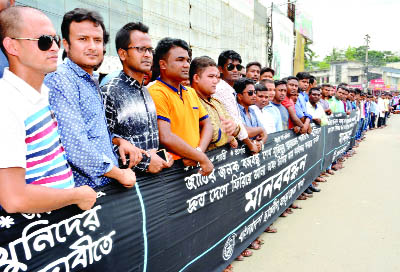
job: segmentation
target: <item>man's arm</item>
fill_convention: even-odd
[[[287,108],[289,115],[289,116],[292,121],[294,126],[297,126],[302,127],[303,125],[303,123],[296,114],[296,112],[295,107],[291,106]]]
[[[168,150],[184,158],[187,158],[194,161],[199,162],[202,169],[202,174],[207,175],[211,173],[213,169],[213,166],[211,162],[205,154],[205,153],[199,151],[192,147],[183,140],[178,136],[171,131],[170,122],[159,119],[158,120],[159,136],[160,140],[160,144],[164,145]]]
[[[206,151],[212,139],[213,133],[213,129],[212,124],[209,117],[199,122],[200,130],[200,141],[199,146],[202,150],[204,152]]]
[[[26,184],[25,177],[25,169],[18,167],[0,169],[0,205],[9,213],[41,213],[59,209],[66,206],[75,204],[83,210],[87,210],[93,207],[96,200],[96,193],[92,188],[85,186],[68,189],[57,189],[39,185]]]

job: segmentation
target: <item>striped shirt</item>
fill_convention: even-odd
[[[43,85],[40,94],[24,81],[7,69],[5,69],[3,78],[0,82],[0,126],[7,129],[0,136],[0,168],[20,167],[26,170],[25,178],[27,184],[33,184],[62,189],[71,188],[75,185],[72,172],[67,162],[65,152],[60,140],[57,123],[50,109],[48,101],[48,88]]]

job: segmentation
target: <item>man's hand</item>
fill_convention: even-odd
[[[300,134],[303,134],[307,133],[308,129],[309,129],[309,125],[303,125],[301,129],[300,130]]]
[[[208,176],[213,171],[214,167],[214,165],[212,163],[204,153],[204,159],[199,162],[200,164],[200,168],[199,173],[204,176]]]
[[[236,139],[237,138],[232,137],[234,138],[230,141],[230,144],[231,148],[237,148],[238,147],[238,143]]]
[[[302,129],[298,126],[295,126],[294,128],[293,126],[293,130],[297,135],[300,131]]]
[[[257,145],[251,141],[245,144],[248,146],[248,147],[252,155],[253,153],[253,155],[259,153],[261,149],[261,146],[259,145]]]
[[[151,158],[150,163],[148,168],[148,172],[155,174],[155,173],[159,173],[163,168],[167,168],[168,166],[167,162],[161,158],[161,157],[156,154],[157,150],[156,149],[152,149],[151,151],[150,149],[150,156]]]
[[[86,185],[83,186],[75,188],[76,192],[80,200],[75,204],[82,210],[88,210],[92,208],[96,201],[97,195],[97,193],[90,187]]]
[[[221,124],[221,128],[223,132],[225,132],[228,136],[232,136],[235,131],[237,127],[237,125],[235,121],[229,119],[225,119],[221,117],[220,116]]]
[[[331,109],[329,107],[326,111],[325,109],[325,113],[328,115],[331,115],[332,113]]]
[[[346,114],[349,115],[350,115],[351,112],[350,111],[346,111]]]
[[[321,125],[321,119],[320,118],[316,118],[312,120],[316,123],[316,124]]]
[[[121,158],[123,164],[126,165],[126,155],[130,156],[129,157],[130,162],[128,168],[131,168],[138,164],[142,159],[142,154],[144,154],[148,155],[149,154],[145,151],[141,149],[136,147],[126,140],[121,138],[114,138],[112,142],[118,146],[119,146],[119,154]]]
[[[310,125],[307,131],[308,134],[311,134],[312,132],[312,126]]]
[[[135,185],[136,181],[136,176],[134,172],[134,171],[129,168],[125,169],[120,169],[120,175],[117,179],[119,183],[121,183],[124,187],[129,188],[133,187]]]

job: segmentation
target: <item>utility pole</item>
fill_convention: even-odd
[[[368,86],[369,82],[368,73],[368,53],[369,47],[370,37],[367,33],[365,36],[366,45],[366,49],[365,64],[365,69],[366,85],[366,89],[368,93]]]

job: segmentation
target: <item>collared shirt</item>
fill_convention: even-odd
[[[168,84],[161,79],[159,77],[156,82],[149,89],[150,94],[152,97],[156,107],[157,115],[158,119],[166,121],[170,123],[172,133],[174,133],[188,144],[194,148],[198,147],[200,142],[200,133],[199,122],[209,117],[207,112],[201,103],[194,89],[180,85],[179,86],[179,90]],[[176,160],[182,157],[172,153],[173,158]]]
[[[353,110],[352,106],[351,101],[347,100],[346,103],[346,111],[352,111]]]
[[[283,105],[274,103],[272,102],[273,105],[278,108],[279,111],[281,116],[282,124],[282,130],[288,130],[288,125],[289,115],[288,111]]]
[[[7,59],[2,50],[0,50],[0,80],[3,77],[4,69],[9,66],[8,60]]]
[[[122,138],[128,141],[137,147],[144,150],[159,149],[159,138],[157,122],[157,117],[155,105],[147,89],[141,85],[138,81],[128,75],[122,70],[116,77],[114,77],[105,85],[101,89],[104,100],[105,110],[106,117],[110,133],[116,137]],[[143,154],[143,160],[134,167],[142,171],[147,170],[150,162],[150,157]],[[115,150],[118,147],[114,146]]]
[[[378,115],[379,114],[377,106],[377,104],[374,100],[373,102],[372,100],[370,108],[371,112],[375,114],[376,115]]]
[[[339,112],[343,113],[345,112],[343,103],[342,101],[337,99],[337,98],[333,96],[333,97],[328,100],[329,106],[332,112],[335,113],[339,113]]]
[[[276,132],[275,121],[273,116],[270,112],[264,111],[261,110],[258,106],[254,105],[250,106],[254,111],[258,119],[268,134],[270,134]]]
[[[207,111],[213,127],[213,136],[210,144],[207,150],[211,150],[224,145],[228,142],[228,136],[221,128],[221,118],[233,120],[231,116],[228,114],[223,105],[220,101],[212,97],[209,99],[204,99],[199,97],[202,104]]]
[[[114,153],[110,136],[107,127],[103,103],[97,83],[90,75],[76,64],[67,58],[64,63],[60,65],[56,71],[46,76],[45,83],[50,89],[49,98],[50,105],[56,116],[59,123],[61,138],[66,150],[68,160],[71,165],[74,175],[75,181],[79,186],[84,185],[88,185],[94,188],[108,184],[111,180],[103,175],[110,171],[113,167],[118,165],[117,159]]]
[[[322,98],[321,98],[319,102],[322,106],[324,110],[326,110],[330,109],[329,104],[330,103],[326,100]]]
[[[242,105],[238,104],[239,109],[243,123],[248,127],[263,127],[261,123],[258,119],[253,108],[248,107],[248,112],[250,116],[250,117],[246,114],[246,110],[245,109]]]
[[[296,115],[300,118],[306,117],[307,118],[312,119],[311,114],[310,116],[307,112],[307,108],[306,104],[308,100],[308,95],[305,93],[307,92],[301,91],[299,88],[299,93],[297,101],[295,105]]]
[[[48,88],[42,84],[40,93],[16,75],[6,68],[4,71],[4,76],[0,81],[0,126],[4,129],[0,135],[0,168],[20,167],[25,169],[25,180],[27,184],[34,184],[54,188],[73,188],[75,185],[71,169],[67,162],[66,154],[60,140],[57,123],[50,109],[48,99]]]
[[[317,103],[315,107],[309,102],[306,103],[308,112],[312,117],[314,119],[320,119],[321,121],[321,126],[324,126],[328,124],[328,120],[325,112],[321,104],[319,103]]]
[[[275,130],[275,132],[278,132],[283,130],[282,119],[280,111],[274,104],[270,102],[269,104],[264,107],[262,111],[263,113],[265,112],[271,114],[274,120]]]
[[[213,95],[213,97],[218,99],[220,102],[224,104],[225,108],[229,114],[240,127],[241,128],[237,138],[241,141],[249,137],[248,136],[247,131],[241,119],[236,98],[236,93],[234,89],[225,81],[222,78],[217,85],[216,87],[216,91]]]

